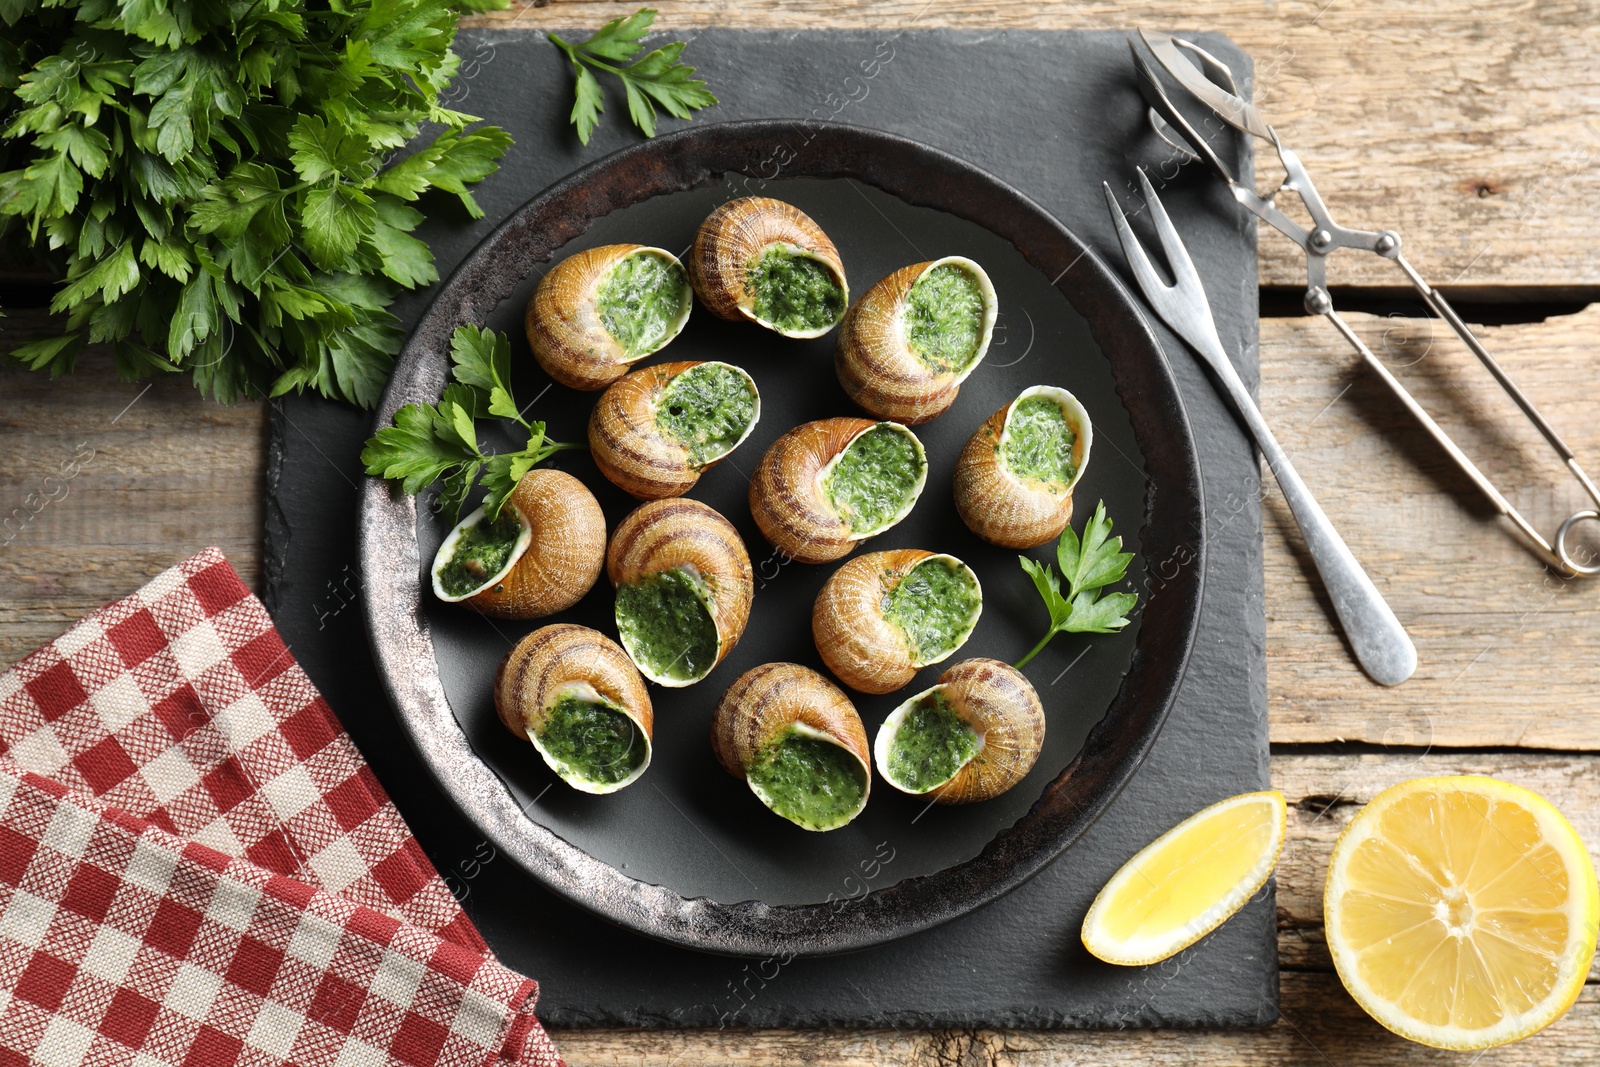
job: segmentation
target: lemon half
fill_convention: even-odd
[[[1281,853],[1286,833],[1286,806],[1283,794],[1272,790],[1231,797],[1200,811],[1161,836],[1130,859],[1101,890],[1085,918],[1081,937],[1086,948],[1098,958],[1118,965],[1145,965],[1165,960],[1201,939],[1234,914],[1266,883]]]
[[[1547,800],[1524,788],[1486,777],[1421,778],[1396,785],[1375,797],[1345,829],[1332,852],[1324,897],[1327,942],[1341,980],[1359,1004],[1381,1024],[1403,1037],[1436,1047],[1461,1050],[1499,1046],[1533,1034],[1566,1013],[1582,991],[1593,958],[1600,915],[1600,893],[1590,855],[1571,825]]]

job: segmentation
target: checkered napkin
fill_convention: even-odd
[[[214,547],[162,574],[133,596],[103,608],[0,677],[0,1066],[98,1064],[162,1067],[560,1064],[533,1012],[538,986],[497,962],[430,864],[361,756],[279,637],[262,606]]]

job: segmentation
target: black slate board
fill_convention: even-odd
[[[370,431],[368,415],[310,398],[281,400],[275,410],[268,490],[267,601],[289,645],[351,732],[426,848],[502,960],[541,981],[539,1014],[548,1026],[1266,1026],[1277,1014],[1275,911],[1271,884],[1230,923],[1171,961],[1145,969],[1118,969],[1089,958],[1076,933],[1095,890],[1143,843],[1208,802],[1268,785],[1258,462],[1253,451],[1192,357],[1159,323],[1156,328],[1183,388],[1201,454],[1207,497],[1207,570],[1201,631],[1177,705],[1144,767],[1097,825],[1051,868],[1004,899],[955,923],[883,948],[825,960],[735,960],[666,947],[617,929],[553,897],[485,844],[443,798],[401,733],[373,671],[362,616],[354,532],[360,444]],[[1257,377],[1255,233],[1217,182],[1178,161],[1145,127],[1122,33],[776,32],[711,30],[695,36],[689,55],[724,100],[704,120],[808,115],[888,129],[973,160],[1052,210],[1125,275],[1098,184],[1107,179],[1133,211],[1132,168],[1143,164],[1156,180],[1208,286],[1221,335],[1253,389]],[[449,104],[504,125],[517,139],[500,172],[475,192],[488,217],[475,223],[437,203],[424,230],[444,274],[503,217],[552,180],[633,140],[617,98],[590,146],[581,149],[564,122],[569,73],[540,35],[480,30],[460,36],[464,79]],[[872,868],[839,871],[841,897],[897,878],[892,861]],[[1199,39],[1248,79],[1249,61],[1222,37]],[[1248,147],[1219,134],[1218,149],[1250,173]],[[396,309],[410,323],[430,296],[412,293]]]

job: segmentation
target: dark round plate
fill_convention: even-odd
[[[948,486],[959,448],[985,418],[1029,384],[1063,384],[1082,400],[1095,423],[1094,455],[1075,495],[1081,522],[1101,498],[1137,558],[1128,576],[1142,598],[1135,622],[1117,635],[1062,635],[1027,668],[1048,709],[1046,745],[1031,775],[1006,795],[975,806],[929,806],[877,782],[866,811],[845,829],[809,834],[772,815],[713,759],[707,739],[711,710],[725,687],[750,666],[782,659],[822,667],[810,636],[810,603],[836,565],[785,564],[753,527],[745,497],[749,471],[773,439],[805,420],[854,413],[831,368],[834,337],[794,342],[696,310],[685,332],[656,359],[724,359],[748,368],[762,391],[762,419],[749,441],[700,480],[692,495],[724,513],[742,532],[758,574],[754,611],[741,643],[705,681],[685,689],[653,689],[656,752],[649,773],[625,791],[597,798],[567,788],[497,722],[491,701],[494,672],[514,641],[546,621],[498,624],[424,594],[428,564],[449,526],[426,495],[418,502],[370,478],[363,493],[362,562],[375,655],[401,719],[442,786],[494,846],[556,892],[640,933],[697,949],[753,956],[814,956],[890,941],[962,915],[1013,889],[1057,857],[1094,821],[1136,769],[1157,734],[1183,674],[1197,622],[1202,567],[1189,566],[1202,517],[1197,459],[1175,383],[1153,336],[1125,290],[1080,240],[1034,203],[966,162],[899,137],[857,127],[764,121],[699,126],[641,144],[588,166],[529,201],[469,255],[438,295],[403,351],[377,418],[385,426],[401,404],[437,399],[448,374],[448,337],[462,323],[488,324],[513,336],[516,394],[556,440],[581,440],[594,395],[551,384],[526,351],[521,311],[544,265],[591,245],[628,241],[686,250],[697,224],[717,204],[739,195],[774,195],[811,213],[839,246],[855,296],[901,265],[957,253],[982,262],[996,284],[1002,310],[992,349],[948,413],[917,429],[931,458],[927,491],[910,517],[866,548],[919,547],[956,554],[976,570],[985,590],[984,616],[970,642],[945,664],[974,655],[1017,661],[1044,631],[1046,614],[1015,556],[979,542],[956,517]],[[553,461],[594,488],[612,527],[636,502],[605,482],[582,451]],[[854,698],[870,735],[899,699],[932,683],[942,668],[930,666],[899,694]],[[575,609],[558,616],[616,634],[605,578]]]

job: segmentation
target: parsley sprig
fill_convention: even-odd
[[[461,60],[451,50],[459,9],[506,7],[506,0],[265,0],[208,4],[194,0],[0,0],[0,231],[18,228],[63,276],[51,310],[67,314],[62,334],[14,347],[11,357],[54,376],[71,371],[85,343],[107,343],[124,378],[187,371],[202,391],[224,401],[307,389],[369,407],[378,399],[403,336],[388,306],[399,292],[437,280],[430,250],[411,233],[424,218],[416,205],[429,189],[458,198],[469,216],[483,216],[467,187],[494,172],[510,136],[446,105]]]
[[[1110,537],[1112,524],[1101,501],[1086,525],[1081,540],[1069,526],[1062,532],[1057,549],[1060,578],[1049,563],[1041,564],[1027,557],[1019,557],[1022,568],[1028,573],[1049,611],[1052,625],[1041,640],[1015,665],[1019,668],[1027,664],[1060,632],[1112,633],[1128,625],[1127,615],[1137,603],[1137,594],[1126,592],[1102,593],[1103,588],[1123,580],[1134,553],[1121,551],[1122,537]],[[1069,591],[1063,596],[1060,580],[1064,579]]]
[[[516,405],[510,386],[510,343],[505,334],[468,324],[456,329],[451,342],[452,382],[446,386],[438,405],[423,403],[404,406],[396,412],[394,425],[379,430],[366,444],[361,455],[367,474],[401,482],[403,491],[412,496],[436,481],[442,481],[441,504],[451,509],[452,523],[457,522],[475,483],[486,489],[485,504],[489,520],[497,518],[506,500],[524,474],[557,451],[584,448],[583,444],[554,442],[545,437],[545,423],[526,420]],[[517,452],[485,453],[478,444],[475,421],[488,415],[512,420],[527,432],[527,445]]]
[[[655,134],[658,105],[677,118],[690,119],[690,111],[719,103],[704,81],[693,79],[695,69],[678,61],[686,43],[675,41],[634,60],[658,12],[645,7],[628,17],[610,21],[588,39],[572,45],[552,32],[548,38],[564,52],[575,70],[575,102],[570,116],[581,143],[587,145],[604,109],[603,92],[594,70],[616,75],[625,89],[630,118],[648,138]]]

